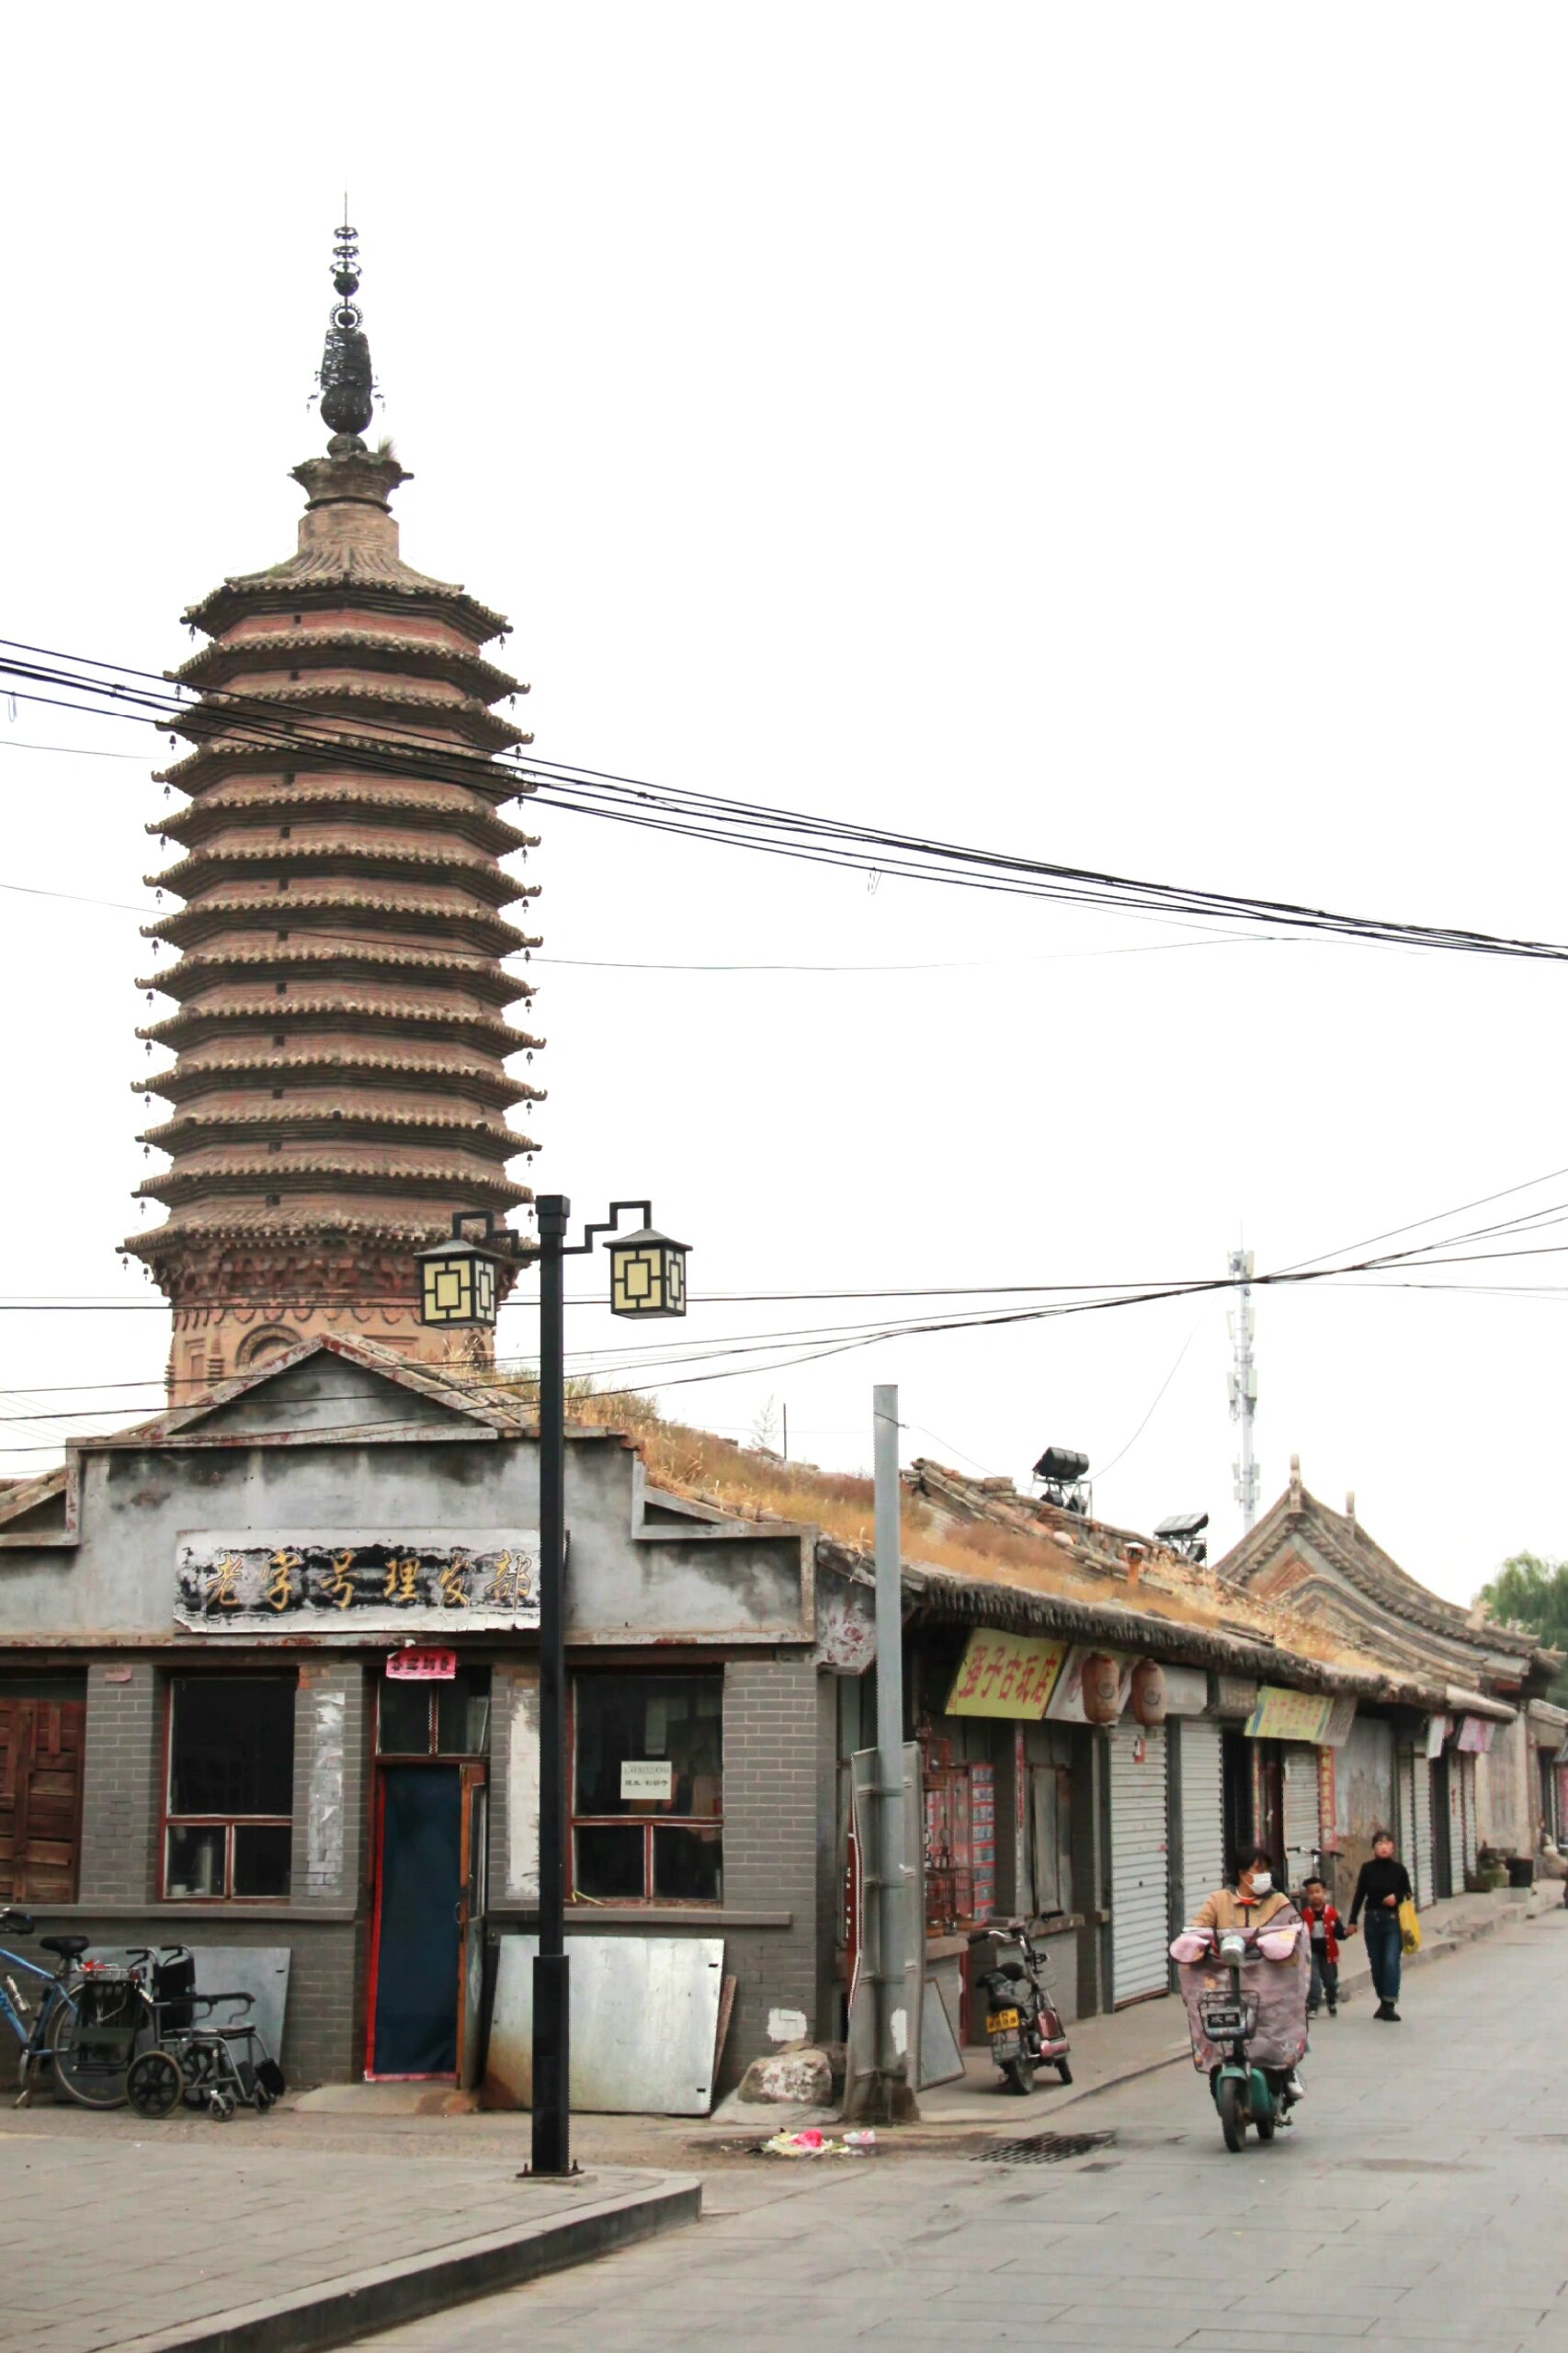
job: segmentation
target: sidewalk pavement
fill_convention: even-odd
[[[165,2140],[157,2124],[114,2131],[112,2118],[85,2118],[99,2132],[49,2132],[45,2116],[27,2117],[25,2128],[0,2132],[0,2340],[51,2353],[299,2353],[452,2306],[697,2220],[702,2188],[694,2176],[601,2169],[570,2183],[519,2180],[514,2163],[454,2158],[426,2165],[397,2154],[347,2157],[286,2145],[269,2149],[222,2124]]]

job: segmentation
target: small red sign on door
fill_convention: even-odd
[[[414,1646],[389,1654],[386,1672],[389,1679],[455,1679],[459,1661],[456,1652],[450,1649]]]

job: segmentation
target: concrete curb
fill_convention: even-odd
[[[701,2182],[695,2176],[658,2175],[646,2188],[625,2192],[510,2230],[455,2243],[391,2264],[327,2280],[277,2299],[253,2303],[154,2334],[118,2341],[111,2353],[312,2353],[538,2278],[697,2221],[701,2210]]]

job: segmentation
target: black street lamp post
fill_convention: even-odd
[[[567,1755],[565,1689],[565,1406],[563,1257],[591,1253],[599,1235],[609,1234],[612,1313],[649,1320],[685,1314],[687,1247],[653,1229],[649,1202],[613,1201],[607,1222],[586,1223],[581,1242],[567,1242],[572,1205],[565,1196],[537,1198],[540,1280],[539,1457],[540,1560],[540,1701],[539,1949],[534,1965],[532,2042],[532,2174],[556,2177],[570,2173],[570,1974],[564,1942],[567,1871]],[[453,1242],[421,1252],[421,1314],[426,1324],[494,1324],[495,1286],[470,1269],[477,1254],[517,1256],[521,1239],[486,1215],[459,1212],[453,1218]],[[641,1211],[642,1227],[624,1234],[618,1230],[621,1211]],[[467,1237],[467,1227],[482,1222],[485,1239],[478,1245]]]

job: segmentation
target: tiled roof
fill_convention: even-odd
[[[146,1129],[135,1139],[172,1153],[201,1134],[217,1136],[244,1129],[286,1130],[292,1135],[315,1125],[349,1131],[366,1124],[387,1130],[428,1131],[484,1140],[503,1146],[508,1158],[538,1148],[501,1122],[485,1117],[431,1109],[425,1112],[381,1107],[374,1095],[346,1091],[337,1104],[313,1110],[300,1102],[280,1106],[269,1101],[219,1110],[192,1110]]]
[[[545,1100],[544,1091],[509,1074],[494,1061],[425,1059],[384,1053],[336,1053],[283,1049],[261,1055],[220,1057],[187,1062],[150,1077],[142,1076],[127,1083],[133,1093],[161,1096],[173,1102],[199,1097],[206,1088],[231,1086],[236,1082],[324,1076],[347,1080],[367,1076],[413,1087],[422,1085],[484,1096],[498,1104]]]
[[[434,820],[438,828],[472,838],[477,846],[496,855],[539,847],[540,837],[526,833],[500,816],[493,806],[463,786],[432,781],[421,786],[401,779],[372,784],[347,779],[336,783],[312,773],[298,787],[212,789],[160,820],[147,821],[143,829],[149,835],[193,844],[236,824],[278,814],[293,822],[321,812]]]
[[[233,844],[223,841],[197,849],[162,871],[142,876],[145,888],[165,890],[188,900],[190,881],[235,869],[317,868],[323,861],[350,860],[358,870],[372,873],[384,867],[404,867],[426,873],[449,874],[498,907],[538,896],[540,886],[521,883],[488,855],[449,848],[427,848],[403,842],[390,832],[356,838],[290,840],[259,844]],[[282,913],[286,895],[279,892],[276,904]],[[300,904],[296,894],[289,894],[289,904]],[[261,903],[245,900],[245,907]]]
[[[335,1209],[329,1215],[317,1206],[303,1211],[285,1203],[276,1208],[220,1203],[179,1211],[164,1225],[139,1231],[120,1246],[139,1256],[154,1256],[173,1243],[195,1240],[220,1243],[232,1236],[254,1243],[276,1242],[280,1249],[292,1249],[339,1235],[355,1245],[384,1244],[390,1246],[417,1246],[450,1234],[450,1214],[434,1213],[427,1218],[403,1214],[390,1217]]]
[[[453,934],[471,938],[494,955],[509,953],[531,944],[524,932],[481,909],[435,900],[344,887],[335,890],[303,892],[275,899],[232,899],[215,895],[203,898],[154,923],[141,926],[142,937],[178,942],[229,926],[243,927],[246,917],[256,918],[272,927],[286,915],[297,918],[320,912],[339,917],[381,916],[421,924],[437,924]],[[529,886],[517,896],[535,896],[536,886]]]
[[[445,696],[408,687],[304,679],[278,685],[255,684],[237,693],[210,689],[199,703],[181,706],[173,713],[153,722],[160,732],[175,731],[200,742],[231,720],[240,726],[262,706],[324,714],[338,704],[362,704],[417,714],[437,727],[453,729],[496,750],[531,742],[533,736],[490,710],[478,698]],[[264,737],[268,744],[277,743],[275,729]],[[424,747],[422,739],[412,747],[415,754]]]
[[[514,1184],[498,1173],[506,1154],[486,1169],[474,1165],[484,1147],[471,1140],[463,1151],[454,1150],[443,1155],[388,1164],[354,1159],[348,1154],[308,1159],[285,1159],[280,1154],[216,1159],[192,1170],[175,1165],[133,1188],[133,1196],[172,1203],[193,1194],[229,1188],[297,1188],[303,1180],[316,1181],[329,1189],[344,1185],[354,1190],[395,1190],[404,1187],[465,1185],[494,1199],[515,1202],[531,1199],[530,1188]]]
[[[222,975],[246,979],[280,972],[317,978],[351,972],[364,978],[403,976],[410,986],[426,980],[433,987],[450,986],[487,999],[498,1007],[532,997],[538,991],[511,974],[494,958],[464,952],[359,946],[347,936],[342,939],[308,945],[272,942],[251,950],[229,947],[206,953],[190,949],[166,969],[137,977],[136,986],[187,1000],[216,986]],[[287,1003],[250,1008],[280,1014],[299,1011],[301,1002],[291,993]],[[318,1007],[331,1006],[336,999],[321,999]]]
[[[296,591],[310,596],[342,590],[351,600],[359,594],[412,605],[431,601],[459,608],[475,628],[479,642],[507,631],[506,619],[469,596],[460,585],[444,583],[423,575],[381,547],[334,546],[299,551],[275,566],[252,574],[228,576],[222,586],[185,610],[185,622],[201,629],[222,628],[224,612],[256,600],[287,602]]]
[[[191,751],[165,769],[152,772],[154,783],[171,783],[192,794],[201,791],[203,779],[211,775],[225,776],[239,765],[263,764],[270,769],[303,770],[315,764],[426,781],[444,779],[493,798],[497,803],[533,792],[537,787],[519,768],[500,767],[491,755],[431,742],[427,750],[392,744],[382,735],[335,730],[329,742],[323,733],[268,742],[254,735],[205,738]]]
[[[281,629],[251,638],[210,642],[176,669],[164,674],[173,681],[199,685],[222,682],[255,663],[265,664],[280,653],[327,652],[383,655],[426,669],[454,668],[485,687],[487,700],[529,692],[529,688],[469,648],[462,649],[427,638],[350,628],[323,631],[301,629]]]
[[[498,1017],[450,1005],[434,1005],[408,999],[357,1000],[334,995],[313,998],[290,996],[286,1014],[290,1021],[305,1016],[316,1020],[342,1017],[356,1023],[395,1022],[436,1028],[455,1028],[496,1039],[505,1052],[542,1048],[545,1040],[501,1021]],[[140,1040],[171,1042],[205,1020],[271,1022],[282,1016],[270,1002],[225,1004],[217,996],[201,998],[198,1003],[134,1033]]]

